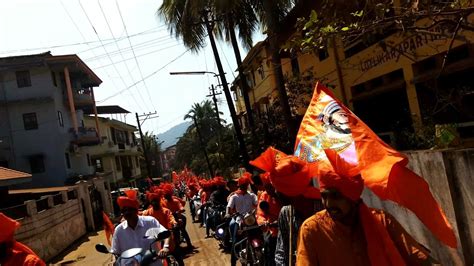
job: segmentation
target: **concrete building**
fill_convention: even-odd
[[[457,131],[464,144],[469,145],[474,137],[474,84],[470,75],[474,70],[473,60],[474,56],[474,32],[470,30],[460,30],[452,45],[447,63],[441,73],[442,63],[451,41],[453,25],[440,22],[430,29],[433,34],[404,32],[388,29],[382,34],[371,36],[370,41],[359,39],[351,43],[343,43],[337,38],[333,46],[310,53],[299,53],[295,54],[281,53],[281,66],[286,77],[292,77],[310,71],[317,81],[327,85],[340,100],[351,109],[381,137],[387,142],[402,148],[407,136],[415,137],[417,133],[427,130],[434,132],[435,125],[456,123]],[[248,93],[256,117],[277,99],[277,88],[273,74],[267,40],[255,45],[243,61],[244,72],[251,89]],[[278,38],[282,45],[296,33],[294,26],[297,18],[307,16],[313,8],[318,11],[318,1],[300,1],[289,15]],[[247,126],[246,112],[238,77],[233,83],[232,90],[236,92],[236,108],[243,128]],[[428,17],[417,22],[417,26],[423,28],[434,24]],[[304,114],[306,106],[297,106],[296,116]],[[394,13],[398,12],[400,1],[394,1]],[[470,14],[466,19],[470,21],[474,21],[474,15]],[[302,97],[311,98],[310,94]]]
[[[95,109],[95,104],[93,87],[99,86],[102,81],[77,55],[68,55],[54,56],[49,52],[41,54],[0,58],[0,166],[7,167],[32,174],[32,187],[63,186],[68,180],[72,182],[80,177],[86,177],[94,174],[94,168],[83,147],[100,143],[97,126],[85,127],[84,122],[83,108],[90,108]]]
[[[137,178],[141,176],[140,163],[141,152],[138,150],[136,136],[135,138],[136,127],[115,119],[99,117],[98,122],[101,140],[100,144],[94,146],[90,146],[85,149],[91,160],[91,163],[98,175],[101,175],[111,182],[112,187],[118,187],[122,184],[127,184],[127,186]],[[129,112],[117,106],[98,106],[97,109],[98,114],[110,114],[129,113]],[[84,116],[84,123],[86,127],[93,127],[96,122],[95,117],[89,116]]]
[[[171,170],[171,165],[172,165],[175,159],[176,153],[176,145],[173,145],[168,147],[160,154],[161,158],[161,167],[164,175],[165,177],[165,173],[169,173],[172,169]]]

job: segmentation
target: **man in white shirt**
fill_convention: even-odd
[[[247,191],[251,180],[250,178],[251,174],[247,172],[238,180],[239,189],[229,198],[227,206],[227,212],[226,217],[230,217],[233,213],[239,213],[240,215],[244,215],[256,209],[257,203],[257,196],[253,193]],[[235,217],[229,222],[229,228],[231,233],[233,245],[235,243],[238,227]],[[231,258],[231,265],[236,265],[236,258],[232,247]]]
[[[138,216],[138,210],[139,204],[136,198],[136,191],[130,190],[125,192],[127,197],[123,196],[119,197],[117,201],[125,220],[121,224],[116,227],[113,237],[112,244],[112,253],[119,255],[125,251],[132,248],[136,248],[149,249],[153,240],[145,238],[145,235],[148,229],[155,228],[160,228],[164,229],[154,217],[148,216]],[[163,248],[158,252],[158,256],[164,258],[169,254],[169,237],[164,242]],[[161,260],[159,260],[151,265],[161,265]]]

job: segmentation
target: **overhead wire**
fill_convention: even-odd
[[[90,25],[93,29],[102,46],[102,47],[106,53],[108,53],[107,49],[104,47],[103,42],[100,37],[88,15],[83,6],[80,0],[77,0],[80,6]],[[116,72],[119,76],[121,80],[125,87],[126,87],[126,84],[123,78],[115,65],[109,55],[108,57],[109,59],[112,63]],[[144,110],[142,106],[143,105],[140,105],[132,93],[132,98],[140,109],[143,111]]]
[[[155,111],[156,111],[156,108],[154,104],[153,103],[152,98],[149,92],[149,89],[144,79],[142,71],[136,55],[132,44],[130,38],[127,38],[135,60],[135,62],[138,67],[139,72],[145,88],[149,99]],[[123,17],[121,12],[120,7],[117,0],[115,1],[117,8],[117,9],[123,25],[123,27],[127,36],[128,36],[128,31]]]
[[[124,59],[123,53],[122,53],[117,41],[115,44],[117,48],[127,71],[133,83],[135,83],[135,80],[126,61]],[[114,38],[115,39],[112,29],[109,23],[105,13],[99,0],[97,0],[97,2],[99,6],[99,8],[103,16],[109,31],[113,39]],[[137,91],[139,96],[143,103],[144,105],[145,103],[145,101],[141,93],[137,87]]]
[[[63,8],[77,30],[85,42],[85,38],[82,32],[79,28],[74,19],[73,19],[65,5],[63,4],[62,0],[59,0]],[[108,76],[114,86],[114,87],[118,87],[116,84],[114,79],[112,78],[107,70],[108,69],[104,69],[105,74]],[[94,50],[90,51],[95,55],[95,54]]]
[[[132,87],[156,74],[165,68],[169,65],[174,62],[180,58],[185,54],[191,50],[189,49],[188,49],[158,69],[142,79],[142,80],[135,82],[137,83],[132,84],[126,88],[118,92],[99,101],[97,102],[103,102],[108,100],[122,93],[127,90],[128,90]]]

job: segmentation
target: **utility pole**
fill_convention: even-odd
[[[235,109],[232,98],[224,72],[224,71],[219,55],[214,37],[213,25],[208,16],[208,12],[205,12],[204,16],[205,24],[210,41],[212,50],[214,55],[219,74],[230,113],[238,142],[241,155],[244,166],[250,170],[249,157],[245,143],[241,128]]]
[[[145,159],[146,167],[149,177],[153,177],[152,175],[149,158],[148,157],[148,148],[145,143],[144,138],[144,136],[141,127],[142,123],[149,119],[157,118],[158,116],[151,117],[152,115],[156,115],[156,111],[153,113],[151,113],[140,115],[139,116],[137,112],[136,114],[136,118],[140,136],[141,140],[141,144],[143,148],[143,152]],[[139,119],[142,117],[146,117],[141,120]]]
[[[220,145],[222,144],[221,139],[221,131],[220,133],[221,128],[219,112],[218,108],[216,95],[220,95],[223,93],[217,93],[215,92],[215,88],[213,84],[211,84],[211,86],[210,90],[211,94],[210,95],[206,95],[206,97],[212,97],[214,103],[216,114],[217,123],[218,127],[217,132],[218,144],[217,142],[218,148],[218,165],[220,169],[220,154],[222,146]]]
[[[206,161],[208,166],[208,170],[209,170],[211,177],[210,175],[211,179],[214,175],[213,169],[210,163],[206,148],[202,137],[201,132],[199,128],[199,126],[195,117],[193,116],[192,118],[195,125],[202,148]]]

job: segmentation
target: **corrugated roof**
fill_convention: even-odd
[[[97,108],[97,113],[100,114],[125,114],[130,113],[130,112],[117,105],[110,105],[108,106],[96,106]],[[84,108],[83,110],[85,114],[94,114],[94,111],[92,107],[88,107],[90,108]]]
[[[0,180],[8,180],[26,178],[31,178],[32,176],[31,174],[15,170],[7,168],[1,167],[0,168]]]

